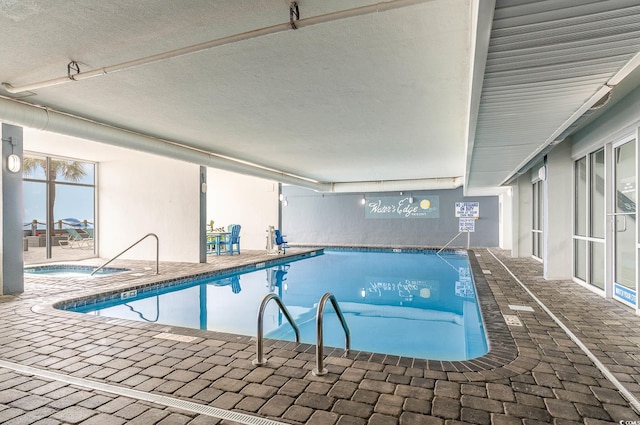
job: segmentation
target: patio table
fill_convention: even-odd
[[[232,233],[228,232],[207,232],[207,245],[208,247],[211,243],[215,243],[215,249],[216,255],[220,255],[220,242],[224,236],[230,235]]]

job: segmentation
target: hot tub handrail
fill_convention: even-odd
[[[105,263],[94,270],[91,274],[92,277],[96,272],[102,269],[113,261],[145,239],[150,236],[153,236],[156,240],[156,275],[159,274],[159,240],[158,236],[154,233],[149,233],[144,236],[132,244],[124,250],[109,260]]]
[[[256,345],[257,357],[251,362],[257,366],[263,366],[268,362],[263,356],[263,324],[264,312],[269,301],[273,299],[285,316],[293,328],[295,333],[296,341],[298,344],[300,341],[300,331],[294,320],[285,306],[277,295],[273,293],[268,293],[263,299],[260,306],[257,319],[257,340]]]
[[[347,354],[350,349],[350,331],[346,321],[335,297],[332,293],[325,293],[321,298],[318,304],[316,320],[317,330],[316,355],[316,367],[312,372],[314,375],[319,376],[325,375],[328,371],[323,366],[323,320],[324,308],[328,300],[330,300],[338,317],[345,332],[345,350]]]

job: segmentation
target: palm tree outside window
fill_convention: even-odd
[[[25,154],[23,165],[23,172],[25,204],[25,227],[28,231],[29,226],[38,232],[44,232],[47,236],[47,258],[51,258],[51,248],[56,245],[54,237],[57,233],[64,233],[64,228],[68,226],[80,226],[90,228],[94,228],[95,163],[72,159],[58,158],[33,154]]]

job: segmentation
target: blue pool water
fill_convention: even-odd
[[[49,275],[61,277],[88,276],[97,268],[93,266],[69,265],[47,265],[43,266],[24,267],[24,273],[28,274],[43,275]],[[129,271],[129,269],[121,268],[106,267],[98,271],[94,276],[116,273],[125,271]]]
[[[404,253],[326,250],[322,255],[241,274],[197,279],[169,288],[165,287],[138,293],[134,291],[121,294],[121,300],[76,307],[74,311],[103,316],[253,336],[257,334],[257,312],[264,295],[275,292],[287,307],[300,328],[302,342],[315,344],[317,302],[325,292],[332,292],[337,299],[351,332],[353,350],[438,360],[466,360],[486,354],[488,347],[467,256],[463,254]],[[265,338],[294,340],[293,331],[273,300],[267,305],[264,318]],[[330,304],[325,308],[324,329],[324,345],[344,348],[344,333]]]

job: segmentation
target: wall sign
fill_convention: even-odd
[[[475,217],[475,218],[479,217],[479,202],[455,202],[455,216],[458,217]]]
[[[476,218],[462,217],[460,218],[459,219],[459,232],[475,232],[475,224]]]
[[[614,295],[627,302],[635,306],[637,299],[637,295],[635,291],[618,284],[614,284]]]
[[[368,197],[365,204],[365,218],[370,219],[388,218],[401,219],[424,218],[439,218],[439,196],[433,196],[413,197],[413,203],[410,203],[410,197],[396,196],[394,197]]]

